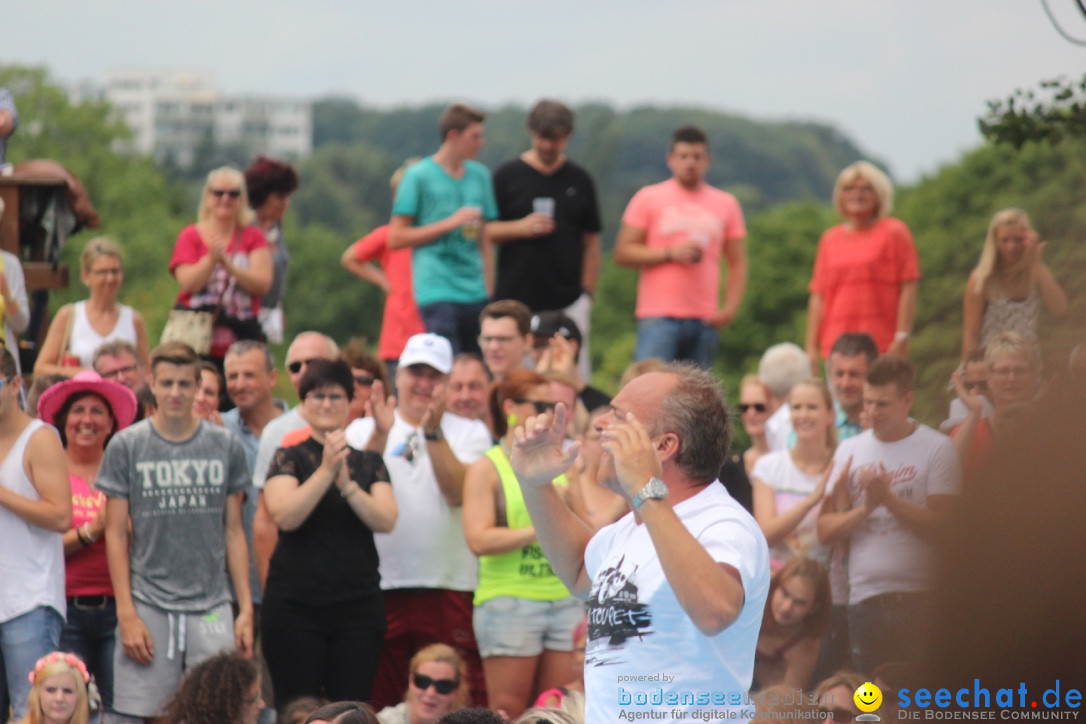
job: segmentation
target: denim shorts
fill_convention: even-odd
[[[474,608],[473,622],[480,655],[485,658],[493,656],[538,656],[545,650],[569,652],[574,648],[572,638],[573,632],[584,617],[584,603],[575,598],[569,597],[553,601],[538,601],[509,596],[500,596],[488,600]]]

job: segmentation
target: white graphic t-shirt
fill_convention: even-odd
[[[639,712],[661,713],[665,720],[691,720],[692,712],[739,710],[751,683],[755,650],[769,583],[769,557],[765,539],[753,518],[733,500],[721,484],[715,483],[674,507],[677,516],[716,561],[729,564],[740,572],[746,599],[737,621],[713,637],[702,635],[679,604],[665,576],[645,526],[637,524],[632,513],[599,531],[589,543],[585,554],[586,570],[593,582],[588,599],[588,637],[585,666],[586,722],[622,721]]]

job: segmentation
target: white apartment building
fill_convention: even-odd
[[[170,159],[182,166],[191,165],[196,147],[210,135],[220,145],[243,145],[251,155],[264,154],[280,158],[300,158],[310,154],[312,146],[311,103],[299,99],[225,96],[216,88],[213,74],[207,71],[161,71],[132,70],[111,72],[107,78],[104,96],[122,116],[135,135],[126,148],[153,155],[158,161]]]

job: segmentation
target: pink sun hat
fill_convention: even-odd
[[[137,411],[137,402],[134,394],[126,387],[118,383],[104,379],[97,373],[92,370],[85,370],[78,373],[70,379],[58,383],[45,390],[39,398],[37,407],[39,419],[50,424],[54,424],[56,415],[70,397],[76,393],[91,392],[100,396],[106,401],[111,409],[118,430],[125,428],[134,421]]]

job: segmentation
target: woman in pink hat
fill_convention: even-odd
[[[112,663],[115,631],[117,623],[115,605],[103,537],[105,495],[91,488],[107,443],[114,433],[132,423],[136,414],[137,404],[133,393],[121,384],[103,379],[95,372],[87,370],[78,373],[71,379],[56,384],[43,392],[38,402],[39,419],[56,426],[66,451],[72,492],[72,528],[63,537],[66,565],[67,620],[61,632],[60,649],[78,654],[94,676],[105,708],[112,705]]]

